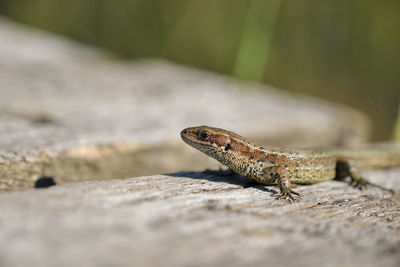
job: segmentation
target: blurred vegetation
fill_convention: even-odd
[[[0,13],[22,22],[62,34],[78,40],[111,50],[125,58],[156,57],[166,58],[177,62],[231,75],[241,79],[262,82],[293,92],[321,97],[349,105],[364,111],[372,117],[374,122],[374,140],[394,138],[400,95],[400,1],[324,0],[285,1],[277,0],[222,0],[218,1],[158,0],[23,0],[0,0]]]

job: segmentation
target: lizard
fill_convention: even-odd
[[[289,149],[277,147],[263,146],[255,143],[231,131],[207,126],[198,126],[183,129],[180,134],[184,142],[222,163],[235,173],[249,178],[263,185],[278,185],[280,192],[275,194],[276,199],[287,199],[291,202],[295,200],[293,195],[300,196],[300,194],[292,189],[292,184],[313,184],[333,179],[342,180],[350,176],[351,185],[359,189],[363,189],[368,185],[374,186],[393,193],[395,191],[372,183],[362,177],[358,167],[387,167],[400,166],[400,151],[385,151],[381,148],[370,148],[354,150],[350,149]]]

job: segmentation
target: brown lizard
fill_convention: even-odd
[[[292,184],[312,184],[331,179],[343,179],[347,177],[351,177],[351,185],[358,188],[362,189],[368,185],[372,185],[393,193],[393,191],[372,183],[361,177],[358,167],[383,167],[400,166],[400,151],[385,151],[380,148],[371,148],[356,150],[335,149],[329,150],[296,150],[273,147],[261,146],[233,132],[207,126],[189,127],[181,131],[181,137],[188,144],[219,161],[238,174],[252,179],[262,184],[269,185],[278,184],[280,192],[275,195],[278,199],[287,197],[290,201],[294,200],[293,195],[301,195],[292,189]]]

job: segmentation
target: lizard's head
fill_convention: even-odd
[[[194,127],[187,128],[181,131],[181,139],[191,146],[216,159],[238,173],[245,175],[244,168],[246,166],[245,162],[252,161],[258,161],[262,160],[265,161],[266,157],[265,153],[259,149],[263,147],[261,147],[240,136],[239,135],[229,131],[217,128],[206,126],[200,126]]]
[[[199,126],[195,127],[192,127],[182,130],[181,135],[182,139],[188,144],[206,154],[214,158],[219,159],[222,155],[230,152],[235,153],[240,153],[245,152],[249,149],[247,145],[249,141],[238,135],[232,132],[218,128],[211,127],[207,126]]]
[[[187,128],[181,131],[181,138],[188,144],[195,148],[200,150],[208,155],[215,157],[215,153],[222,153],[227,150],[231,149],[231,136],[236,134],[222,129],[205,126],[199,126],[197,127],[193,127]]]

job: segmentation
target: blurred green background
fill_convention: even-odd
[[[353,106],[365,112],[374,120],[373,140],[395,139],[396,124],[400,95],[400,1],[324,0],[285,1],[275,0],[167,0],[28,0],[0,0],[0,13],[18,21],[68,36],[77,40],[105,48],[125,58],[133,59],[147,57],[168,59],[176,62],[230,75],[240,79],[266,83],[288,91],[316,96]],[[399,132],[396,139],[400,140]]]

